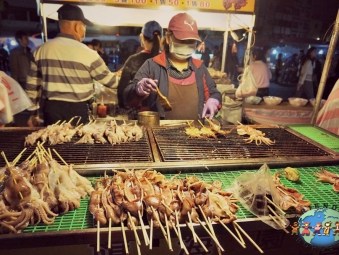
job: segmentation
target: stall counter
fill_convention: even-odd
[[[252,123],[261,124],[276,124],[280,125],[301,124],[310,124],[313,111],[313,106],[309,103],[302,107],[295,107],[289,104],[289,102],[282,102],[281,104],[273,106],[268,105],[263,101],[257,105],[249,104],[244,101],[243,108],[243,113],[246,118]]]

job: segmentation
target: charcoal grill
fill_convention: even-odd
[[[99,163],[103,164],[114,163],[123,163],[127,162],[131,163],[140,162],[153,162],[153,158],[146,130],[144,134],[143,138],[136,142],[137,141],[116,145],[112,145],[108,143],[104,144],[74,144],[80,139],[77,135],[73,137],[71,143],[60,144],[51,146],[46,142],[44,145],[45,148],[54,148],[63,158],[67,163],[79,165],[83,165]],[[21,129],[17,128],[11,129],[0,130],[0,150],[5,152],[7,159],[11,161],[23,150],[24,146],[25,137],[35,131],[37,129]],[[37,145],[33,145],[28,147],[20,162],[33,152]],[[0,167],[5,164],[4,160],[1,156],[0,161]],[[59,158],[55,157],[60,163],[62,163]]]
[[[264,163],[268,163],[270,167],[303,166],[308,166],[332,164],[339,162],[339,153],[319,144],[289,128],[262,126],[257,128],[265,133],[271,140],[275,140],[275,144],[271,146],[263,144],[258,146],[253,142],[248,144],[243,140],[249,136],[239,136],[235,129],[229,134],[223,137],[218,135],[217,139],[211,138],[197,139],[189,138],[185,133],[185,126],[166,126],[149,128],[144,131],[144,136],[140,141],[121,144],[113,146],[109,144],[74,144],[80,137],[74,137],[72,142],[53,146],[45,144],[46,148],[52,147],[69,163],[75,164],[75,169],[82,175],[93,175],[110,168],[120,169],[124,167],[131,169],[153,168],[163,172],[171,173],[175,169],[187,171],[202,171],[219,168],[230,170],[238,170],[246,168],[258,168]],[[11,162],[20,152],[23,148],[25,137],[37,129],[23,128],[8,128],[0,131],[0,150],[5,152]],[[27,148],[22,160],[34,150],[35,145]],[[0,166],[5,164],[4,160],[0,157]],[[224,127],[229,130],[235,126]]]

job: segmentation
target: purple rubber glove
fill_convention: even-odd
[[[148,78],[144,78],[138,82],[136,88],[136,93],[140,96],[144,96],[148,95],[152,92],[156,92],[157,82],[157,80],[155,80]]]
[[[218,112],[218,108],[219,102],[218,100],[213,98],[209,98],[206,102],[202,112],[202,118],[209,117],[209,119],[212,119],[217,112]]]

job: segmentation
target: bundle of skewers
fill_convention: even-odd
[[[25,160],[20,164],[16,166],[22,155],[26,149],[25,149],[11,162],[8,161],[4,152],[1,153],[7,165],[0,169],[0,233],[19,233],[29,225],[36,225],[42,222],[48,225],[52,224],[57,216],[80,207],[80,199],[86,197],[94,190],[89,180],[81,176],[69,165],[64,161],[65,165],[60,165],[57,161],[53,159],[51,151],[46,151],[42,144],[38,144],[34,152]],[[54,150],[55,153],[61,158],[59,154]]]
[[[34,145],[38,141],[47,142],[51,145],[61,144],[71,142],[72,138],[77,134],[81,138],[75,143],[88,143],[92,144],[97,143],[109,143],[113,145],[134,141],[139,141],[143,136],[143,129],[136,124],[128,124],[124,123],[120,125],[117,124],[116,120],[105,123],[98,123],[92,121],[85,125],[81,124],[76,126],[71,125],[73,118],[67,122],[65,121],[60,124],[58,122],[52,125],[47,126],[47,127],[34,132],[25,138],[25,146]]]
[[[191,138],[199,138],[197,139],[206,138],[217,138],[217,135],[224,135],[224,136],[232,132],[233,129],[229,130],[222,130],[220,125],[216,124],[211,120],[207,118],[204,119],[209,123],[209,127],[205,126],[199,119],[198,121],[201,126],[201,128],[196,127],[193,125],[193,121],[191,122],[187,122],[187,123],[189,127],[185,129],[185,134],[186,134]]]
[[[188,251],[182,240],[180,225],[185,224],[191,231],[194,241],[199,243],[204,250],[209,252],[194,230],[194,225],[201,225],[214,242],[219,251],[224,251],[214,232],[213,223],[220,223],[235,239],[242,247],[246,247],[238,229],[244,230],[235,221],[238,208],[236,204],[237,200],[232,193],[222,190],[222,184],[218,180],[211,183],[201,181],[195,176],[180,178],[176,175],[169,179],[157,171],[150,169],[137,171],[125,169],[125,171],[115,171],[113,178],[106,175],[97,181],[95,188],[91,195],[89,209],[92,214],[97,225],[98,237],[99,238],[100,226],[108,226],[108,244],[110,249],[111,237],[111,227],[120,225],[124,241],[125,253],[129,253],[125,230],[125,226],[134,232],[138,254],[140,254],[140,239],[136,230],[141,228],[145,245],[152,249],[153,231],[154,227],[160,229],[168,245],[169,250],[173,251],[171,240],[171,231],[172,229],[179,240],[181,249],[188,255]],[[239,235],[238,237],[225,225],[229,223],[233,223]],[[101,240],[97,240],[97,249],[99,252]],[[243,233],[256,245],[244,231]]]
[[[248,135],[249,137],[243,140],[247,143],[251,143],[255,141],[256,145],[260,145],[263,143],[267,145],[274,145],[275,143],[275,141],[273,141],[269,138],[265,136],[267,135],[261,131],[256,129],[252,127],[247,125],[243,125],[242,123],[238,122],[239,124],[237,127],[237,133],[240,135]]]
[[[265,163],[257,172],[253,173],[246,172],[242,174],[234,180],[232,189],[239,199],[239,200],[244,207],[258,217],[267,224],[276,229],[281,229],[287,233],[286,227],[289,226],[289,222],[286,218],[286,211],[289,210],[293,211],[297,214],[301,214],[306,211],[308,211],[311,204],[310,200],[304,200],[304,195],[295,189],[287,187],[281,183],[279,178],[281,171],[276,172],[272,177],[270,170]]]

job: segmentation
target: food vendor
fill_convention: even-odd
[[[166,34],[166,38],[163,42],[164,51],[160,54],[151,59],[147,60],[141,67],[130,84],[124,89],[124,100],[129,107],[137,107],[143,100],[147,100],[148,110],[159,112],[161,118],[176,120],[182,119],[191,120],[196,120],[200,117],[207,117],[211,118],[217,113],[221,106],[221,93],[217,90],[216,85],[202,61],[192,58],[192,55],[196,49],[196,43],[200,40],[196,21],[189,15],[185,13],[179,13],[170,20]],[[167,98],[172,107],[171,111],[165,111],[162,105],[158,99],[157,87],[163,96]]]
[[[118,85],[118,98],[120,110],[119,110],[121,114],[128,113],[130,119],[135,119],[136,117],[134,116],[136,111],[135,109],[125,109],[124,104],[123,98],[123,94],[124,90],[129,83],[134,77],[137,72],[146,60],[154,57],[159,54],[161,41],[163,30],[159,23],[153,20],[145,23],[140,34],[140,39],[143,50],[129,57],[126,61],[122,69],[121,78]]]
[[[28,126],[33,126],[38,123],[39,115],[37,110],[39,107],[40,93],[45,102],[43,111],[44,119],[44,125],[49,125],[59,121],[67,121],[76,116],[81,116],[80,124],[88,122],[88,105],[93,96],[94,92],[93,79],[106,86],[112,88],[116,88],[118,83],[118,79],[116,74],[111,72],[97,52],[91,49],[81,42],[85,39],[86,27],[93,24],[84,17],[82,10],[77,6],[69,4],[64,4],[58,11],[59,25],[61,33],[54,39],[49,41],[41,46],[33,53],[34,59],[31,65],[31,69],[27,80],[26,91],[33,102],[32,115],[28,121]]]

